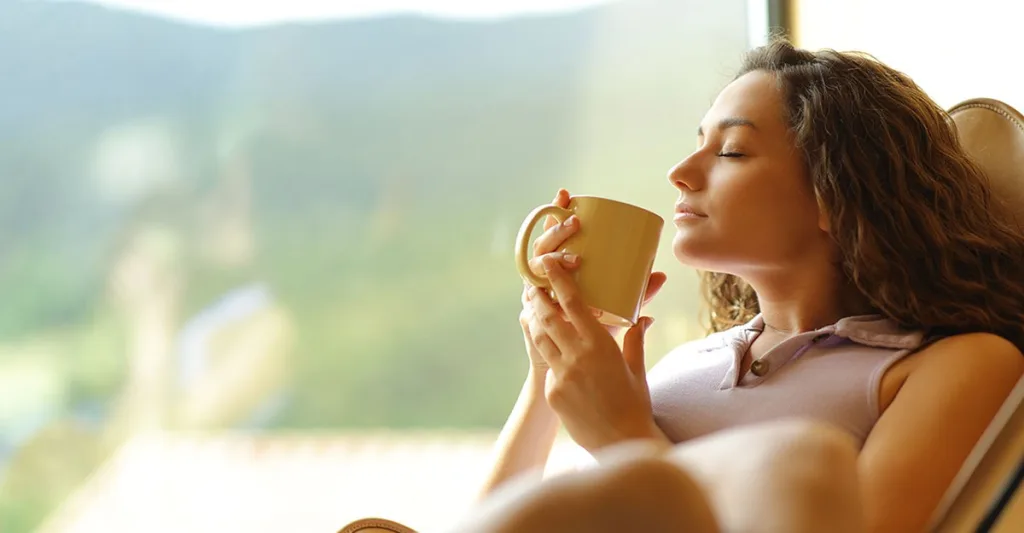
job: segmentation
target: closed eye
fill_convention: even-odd
[[[736,152],[724,152],[717,154],[717,155],[721,157],[736,158],[744,157],[744,154]]]

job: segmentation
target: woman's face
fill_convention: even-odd
[[[721,92],[701,123],[697,136],[697,150],[669,170],[668,179],[680,191],[675,218],[677,231],[672,247],[677,259],[696,268],[741,276],[798,264],[827,253],[831,246],[825,218],[820,215],[815,195],[801,155],[786,124],[782,93],[773,75],[755,70],[735,80]],[[685,205],[696,214],[683,215]]]

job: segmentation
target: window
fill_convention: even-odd
[[[748,1],[597,0],[524,13],[522,2],[498,13],[463,13],[457,5],[421,2],[416,11],[328,12],[342,2],[267,2],[283,11],[211,0],[184,12],[178,2],[121,2],[26,1],[0,4],[0,177],[0,296],[0,391],[0,529],[7,531],[136,531],[156,522],[177,530],[328,530],[358,516],[393,511],[423,529],[457,507],[486,464],[486,451],[513,404],[527,365],[517,321],[521,284],[512,262],[512,242],[523,215],[565,186],[573,193],[611,196],[669,215],[676,196],[664,173],[692,148],[695,126],[748,47]],[[696,277],[673,262],[667,230],[657,268],[669,271],[670,282],[650,310],[660,319],[648,342],[651,363],[678,343],[700,335]],[[386,486],[353,484],[380,464],[429,470],[430,480],[454,483],[451,491],[391,478]]]

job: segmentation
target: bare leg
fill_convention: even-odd
[[[723,531],[799,533],[810,532],[854,533],[863,531],[863,519],[857,472],[858,449],[850,436],[834,427],[801,420],[786,420],[734,429],[678,445],[668,452],[668,459],[695,478],[708,497]]]
[[[454,533],[575,532],[595,533],[628,531],[749,532],[796,533],[826,531],[841,533],[862,531],[862,519],[856,472],[857,449],[848,435],[829,427],[801,421],[782,421],[734,429],[676,446],[664,454],[641,443],[627,443],[598,454],[599,467],[563,474],[539,484],[531,480],[513,481],[483,502]]]
[[[685,473],[669,461],[655,456],[653,451],[645,446],[624,445],[599,467],[563,474],[539,483],[534,479],[525,478],[510,481],[481,503],[452,533],[606,533],[637,532],[651,533],[685,531],[695,533],[718,533],[709,503],[696,483]]]

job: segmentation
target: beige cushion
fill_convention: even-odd
[[[994,502],[1005,492],[1007,484],[1024,460],[1024,380],[1022,378],[971,453],[936,511],[930,530],[945,533],[982,530],[978,526],[992,510]],[[994,194],[1018,225],[1024,227],[1024,116],[1009,105],[993,99],[971,99],[956,105],[949,112],[956,126],[962,145],[988,176]],[[1024,531],[1024,490],[1019,488],[987,531],[1006,533]]]
[[[1024,226],[1024,115],[1005,103],[992,99],[980,98],[965,101],[951,108],[949,113],[957,127],[961,142],[965,149],[980,166],[989,178],[994,195],[1008,207],[1011,215],[1018,224]]]

